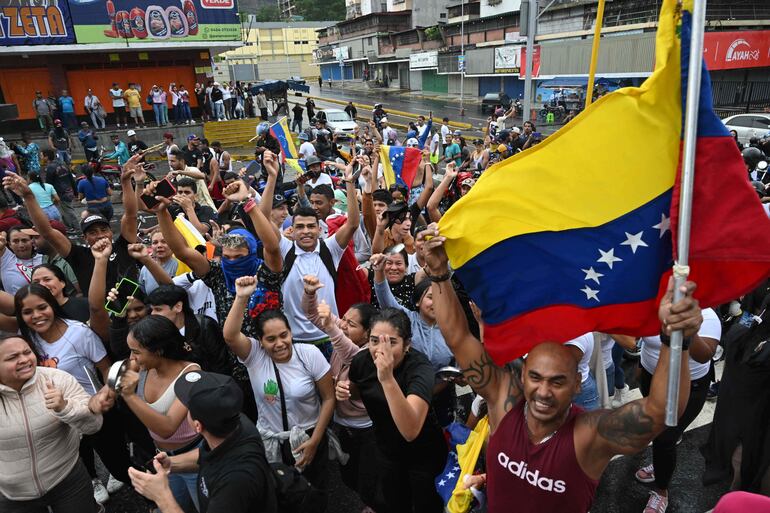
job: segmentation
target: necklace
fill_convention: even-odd
[[[558,431],[563,424],[564,420],[569,413],[570,409],[568,408],[564,415],[564,417],[556,429],[534,445],[540,445],[546,442],[552,438]],[[530,429],[528,423],[528,402],[525,402],[524,407],[524,413],[525,423],[529,437],[531,439],[535,436]]]

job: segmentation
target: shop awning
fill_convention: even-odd
[[[586,88],[588,81],[588,77],[558,77],[540,82],[539,87],[558,89],[571,88]],[[611,85],[617,85],[616,81],[611,80],[604,78],[597,78],[595,82],[598,85],[606,86]]]

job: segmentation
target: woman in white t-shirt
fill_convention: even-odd
[[[107,383],[107,375],[111,363],[102,340],[86,325],[78,321],[68,319],[64,311],[47,288],[37,283],[33,283],[16,291],[14,303],[19,332],[34,344],[38,354],[38,365],[47,367],[56,368],[72,375],[89,395],[93,396],[99,391],[100,385],[96,379],[97,370],[102,376],[103,382]],[[123,438],[122,421],[116,411],[104,413],[104,421],[100,431],[91,435],[85,435],[81,441],[80,455],[94,483],[96,497],[97,487],[103,487],[97,476],[93,456],[94,449],[110,472],[113,481],[128,482],[127,468],[131,464],[125,444],[114,442]],[[119,483],[110,483],[112,488],[119,487]]]
[[[235,281],[236,295],[224,325],[223,332],[226,343],[248,370],[259,413],[257,426],[265,442],[268,461],[277,461],[303,468],[303,475],[318,489],[326,491],[329,448],[326,430],[331,420],[335,406],[333,383],[330,366],[319,349],[310,344],[294,343],[288,321],[280,310],[264,310],[254,320],[257,339],[242,334],[243,313],[256,289],[257,281],[256,276],[243,276]],[[276,437],[280,438],[280,450],[275,445]],[[306,433],[309,437],[298,445]]]
[[[652,463],[637,470],[635,476],[638,481],[645,483],[654,483],[647,506],[651,511],[664,511],[668,503],[668,488],[676,466],[676,446],[685,429],[693,422],[703,408],[711,379],[710,372],[711,360],[721,337],[721,322],[713,309],[702,309],[703,322],[697,335],[693,336],[689,345],[689,367],[691,384],[688,402],[675,427],[669,427],[654,439],[652,445]],[[657,366],[662,342],[660,336],[642,337],[640,388],[643,396],[648,396],[652,384],[652,376]]]

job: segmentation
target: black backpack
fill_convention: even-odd
[[[319,255],[324,265],[331,276],[334,283],[337,283],[337,270],[334,264],[333,258],[329,249],[324,241],[320,239],[320,244]],[[284,258],[283,274],[282,279],[282,283],[286,280],[296,259],[295,244],[291,248],[287,253]]]
[[[282,513],[321,513],[326,510],[327,497],[325,493],[312,486],[302,474],[295,468],[280,462],[270,463],[275,483],[278,510]]]

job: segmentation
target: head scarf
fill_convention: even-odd
[[[235,293],[235,279],[245,276],[253,276],[257,274],[257,271],[263,260],[257,256],[257,240],[249,231],[241,228],[228,232],[228,235],[237,235],[244,238],[248,247],[248,255],[243,256],[233,260],[221,259],[221,265],[225,280],[226,287],[230,293]]]

